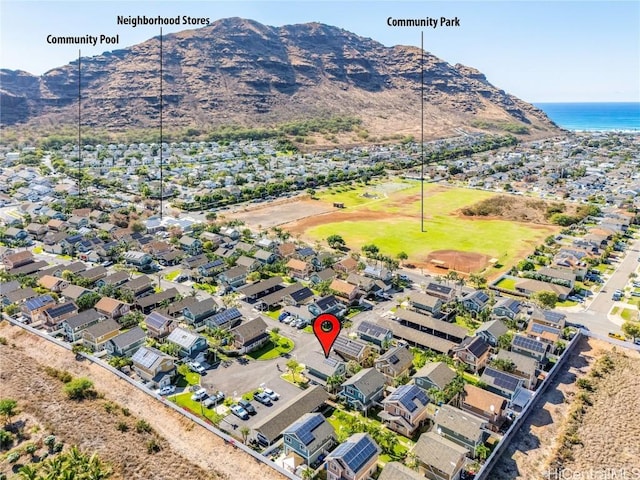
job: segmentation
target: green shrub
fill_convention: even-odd
[[[116,427],[118,431],[122,432],[123,433],[127,432],[129,429],[129,427],[127,423],[122,421],[118,423]]]
[[[97,393],[94,389],[93,382],[86,378],[78,378],[71,381],[65,385],[64,390],[68,398],[75,400],[80,400],[92,398],[96,397]]]
[[[136,424],[136,431],[139,433],[149,433],[153,431],[153,430],[149,423],[144,420],[139,420]]]

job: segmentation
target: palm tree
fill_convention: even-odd
[[[38,474],[37,469],[36,470],[33,466],[27,465],[23,465],[18,471],[18,475],[20,479],[25,480],[35,480],[38,478]]]
[[[333,392],[335,387],[341,385],[344,381],[344,376],[340,375],[333,375],[328,377],[326,382],[328,387],[329,387],[329,393]]]
[[[243,425],[240,429],[240,433],[241,433],[243,439],[243,443],[247,444],[246,443],[247,439],[250,432],[250,430],[247,426]]]
[[[291,373],[293,382],[295,383],[296,382],[296,378],[295,377],[300,368],[300,366],[299,362],[295,359],[289,359],[291,360],[287,361],[286,365],[288,369]]]
[[[489,453],[489,448],[487,447],[483,444],[476,446],[475,453],[475,455],[478,459],[482,461],[486,459],[488,457]]]

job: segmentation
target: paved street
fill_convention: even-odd
[[[618,263],[614,263],[615,271],[587,307],[578,307],[579,311],[571,311],[567,312],[567,318],[571,322],[585,325],[590,331],[603,335],[607,335],[611,331],[619,332],[621,326],[613,322],[608,318],[608,314],[615,303],[611,297],[613,292],[617,289],[623,290],[628,281],[630,273],[634,272],[638,265],[638,259],[640,255],[640,238],[632,242],[624,253],[624,257]]]

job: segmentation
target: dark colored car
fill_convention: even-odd
[[[243,399],[238,402],[239,405],[251,415],[252,415],[256,414],[256,411],[254,407],[251,403],[250,401]]]

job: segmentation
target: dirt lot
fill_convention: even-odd
[[[550,468],[556,457],[559,447],[559,438],[564,431],[572,402],[578,390],[575,382],[588,374],[594,362],[606,352],[614,352],[616,348],[610,344],[599,340],[583,338],[553,383],[539,400],[535,412],[530,415],[491,473],[492,480],[571,478],[579,477],[553,475],[583,475],[578,478],[619,478],[623,477],[584,476],[614,469],[627,469],[627,478],[635,478],[630,475],[631,469],[639,466],[640,450],[640,426],[637,421],[640,416],[640,403],[637,396],[640,391],[640,354],[634,351],[617,349],[616,366],[603,380],[598,389],[590,395],[594,404],[588,407],[578,433],[584,445],[573,445],[573,460],[564,462],[561,466],[566,473]]]
[[[325,203],[307,199],[303,200],[295,200],[280,202],[273,202],[260,206],[253,206],[247,207],[246,211],[235,211],[228,216],[238,220],[244,221],[247,227],[256,230],[265,229],[306,218],[311,217],[335,210],[335,208]]]
[[[0,326],[0,335],[8,340],[8,345],[0,345],[0,380],[3,398],[12,398],[18,401],[19,407],[47,429],[53,432],[67,445],[77,444],[81,449],[97,453],[106,462],[110,463],[115,473],[113,478],[126,480],[133,479],[239,479],[258,478],[266,480],[282,478],[278,473],[229,445],[200,427],[101,368],[86,361],[76,361],[73,354],[45,340],[3,322]],[[62,383],[45,373],[44,366],[70,371],[71,375],[89,377],[105,398],[80,402],[68,401],[62,392]],[[135,432],[135,421],[145,419],[161,439],[162,450],[152,456],[146,452],[145,437]],[[126,418],[120,410],[116,413],[108,413],[103,405],[108,400],[130,410],[131,416]],[[115,428],[120,421],[125,421],[131,426],[128,432],[122,433]],[[3,463],[0,467],[0,472],[9,467]]]

